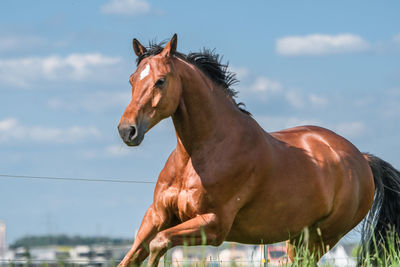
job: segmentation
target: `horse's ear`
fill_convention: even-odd
[[[141,44],[140,43],[135,37],[132,42],[134,51],[135,53],[138,57],[147,52],[147,49]]]
[[[176,51],[177,45],[177,35],[176,32],[168,43],[164,48],[161,54],[164,56],[169,56],[173,55]]]

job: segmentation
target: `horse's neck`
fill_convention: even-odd
[[[221,89],[216,87],[214,83],[200,71],[190,64],[177,58],[175,66],[179,69],[182,86],[182,94],[178,108],[172,117],[176,131],[178,142],[178,147],[183,146],[184,150],[191,154],[197,150],[205,147],[209,144],[214,144],[220,140],[227,134],[234,129],[228,129],[226,122],[234,120],[238,114],[237,109]]]

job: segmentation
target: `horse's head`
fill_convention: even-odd
[[[154,55],[149,55],[148,50],[135,39],[133,39],[133,47],[137,56],[141,59],[136,71],[130,77],[130,83],[132,87],[132,98],[123,115],[118,126],[119,133],[124,142],[130,146],[138,146],[142,141],[146,132],[163,119],[172,115],[178,107],[181,94],[181,83],[179,78],[174,69],[174,65],[172,59],[173,55],[176,51],[177,41],[176,33],[161,52]]]

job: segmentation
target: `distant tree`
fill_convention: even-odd
[[[128,244],[132,243],[132,240],[124,239],[120,238],[100,237],[92,237],[72,236],[72,237],[65,235],[45,235],[41,236],[26,236],[16,240],[15,242],[10,245],[11,248],[24,247],[32,247],[54,245],[64,246],[87,245],[103,244],[116,245],[121,245]]]

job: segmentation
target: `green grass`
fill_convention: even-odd
[[[398,235],[391,233],[386,238],[387,248],[380,249],[382,253],[371,255],[367,252],[363,265],[363,267],[377,267],[400,266],[400,239]],[[293,261],[279,266],[288,267],[300,267],[317,266],[317,261],[321,255],[317,255],[318,252],[311,252],[307,244],[308,235],[306,230],[304,234],[303,233],[304,238],[300,237],[299,244],[295,247],[296,254]],[[187,260],[187,254],[188,248],[183,246],[184,256],[184,260],[178,266],[187,267],[228,266],[263,266],[262,259],[245,262],[237,262],[233,261],[227,264],[225,263],[221,264],[217,261],[211,262],[207,262],[203,253],[203,257],[199,256],[200,260],[196,262]],[[318,266],[329,267],[335,265],[331,263],[319,263]],[[164,266],[172,266],[171,261],[164,259]],[[375,243],[377,239],[373,238],[375,249],[377,251],[380,245]],[[329,248],[324,248],[321,254],[325,254]],[[200,248],[199,248],[198,252],[205,250]],[[357,261],[357,258],[352,258],[356,261]]]
[[[185,267],[195,267],[238,266],[263,266],[263,263],[261,259],[248,259],[248,261],[242,262],[241,261],[221,262],[217,260],[213,261],[206,260],[206,250],[205,246],[190,247],[189,245],[194,241],[188,238],[185,246],[183,246],[184,260],[178,264],[178,266]],[[398,235],[391,232],[386,238],[387,245],[386,248],[379,250],[382,252],[371,255],[367,252],[364,262],[362,266],[369,267],[375,266],[379,267],[396,266],[400,266],[400,239]],[[314,252],[309,252],[312,251],[308,248],[307,233],[305,230],[304,238],[300,238],[299,243],[296,247],[296,254],[293,262],[291,262],[281,265],[285,267],[301,267],[316,266],[316,262],[320,257]],[[170,250],[160,262],[160,266],[173,266],[171,260],[171,253]],[[196,250],[196,254],[198,253],[198,261],[188,261],[188,255],[191,251]],[[5,265],[0,263],[0,266],[32,266],[29,262],[20,264],[10,263]],[[57,266],[63,266],[65,267],[74,266],[74,264],[68,263],[68,258],[64,261],[59,261]],[[331,267],[335,266],[329,263],[325,264],[319,263],[318,266]],[[380,247],[375,238],[373,238],[375,250]],[[109,261],[111,263],[107,266],[115,266],[116,262]],[[206,243],[205,234],[202,242]],[[51,266],[45,263],[40,266]],[[223,245],[227,248],[227,243]],[[146,262],[141,265],[145,266]],[[325,250],[321,253],[325,254]],[[54,263],[50,265],[54,267]],[[355,257],[354,260],[358,260]],[[269,264],[268,266],[273,266]]]

